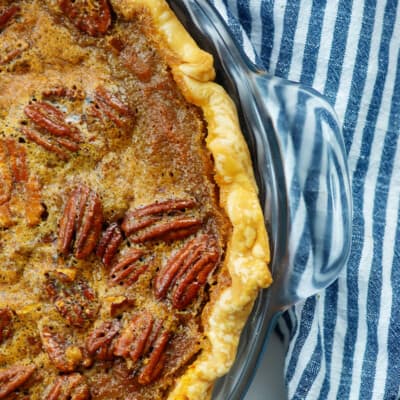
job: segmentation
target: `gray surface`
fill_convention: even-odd
[[[244,400],[283,400],[287,399],[286,391],[284,385],[283,373],[285,350],[286,352],[284,345],[279,340],[275,334],[272,334],[270,341],[260,364],[253,382]]]

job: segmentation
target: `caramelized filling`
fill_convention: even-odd
[[[228,273],[222,266],[225,245],[231,226],[218,205],[218,192],[213,180],[212,160],[204,145],[205,125],[200,110],[185,101],[158,49],[157,36],[151,34],[151,19],[143,10],[128,21],[121,19],[107,0],[34,0],[1,2],[0,10],[0,399],[164,399],[175,381],[207,344],[203,334],[202,313],[212,291],[217,292],[229,283]]]

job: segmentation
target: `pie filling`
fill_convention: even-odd
[[[129,21],[119,16],[106,0],[34,0],[30,1],[1,1],[0,10],[0,399],[110,399],[162,399],[167,397],[174,382],[207,346],[202,320],[207,304],[231,282],[223,262],[226,244],[231,232],[230,222],[218,204],[218,189],[213,179],[213,160],[204,143],[206,128],[201,110],[186,101],[177,86],[152,34],[152,19],[144,10],[137,11]]]

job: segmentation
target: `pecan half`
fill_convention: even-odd
[[[0,309],[0,344],[3,343],[6,339],[10,338],[13,332],[13,313],[11,309],[7,307],[5,308]]]
[[[6,46],[6,48],[2,48],[1,51],[4,55],[4,56],[0,58],[0,65],[4,65],[8,64],[12,62],[17,58],[26,50],[29,48],[29,44],[25,41],[21,40],[20,41],[16,43],[12,43],[12,47],[10,46]]]
[[[117,264],[113,266],[110,272],[110,282],[115,285],[119,284],[123,284],[125,286],[129,286],[135,283],[143,273],[148,269],[148,265],[139,261],[144,254],[143,251],[136,249],[132,249],[122,257]]]
[[[0,399],[5,399],[10,394],[17,389],[27,382],[37,368],[33,365],[22,366],[24,365],[15,365],[9,368],[0,370]]]
[[[216,241],[213,237],[204,234],[190,241],[172,257],[168,261],[158,272],[154,280],[154,286],[155,294],[158,299],[164,299],[170,291],[172,294],[171,299],[174,307],[178,309],[182,309],[189,305],[197,295],[200,289],[204,286],[207,281],[208,277],[216,267],[218,263],[220,255]]]
[[[39,131],[23,126],[20,128],[26,137],[47,150],[54,153],[64,160],[68,160],[69,152],[75,152],[79,150],[79,144],[81,140],[79,129],[69,124],[65,120],[65,114],[50,103],[41,101],[27,105],[24,110],[26,115],[35,125]]]
[[[44,349],[48,355],[51,361],[57,369],[63,372],[70,372],[74,371],[81,362],[82,356],[79,349],[75,347],[76,351],[67,351],[69,346],[65,338],[54,332],[48,327],[44,327],[40,333],[42,344]],[[74,358],[74,353],[79,353]]]
[[[138,377],[138,382],[143,385],[149,384],[158,378],[161,373],[165,363],[166,359],[166,355],[165,350],[167,346],[170,339],[170,332],[167,331],[163,331],[152,345],[152,350],[147,362],[142,369]]]
[[[121,327],[118,320],[111,321],[107,321],[91,332],[86,342],[86,348],[89,354],[100,360],[109,360],[113,358],[113,348],[112,344],[113,340],[119,332]]]
[[[117,297],[114,302],[111,303],[110,308],[110,313],[111,317],[115,317],[118,316],[131,309],[135,306],[135,302],[134,299],[125,297],[126,296],[120,296],[122,297]]]
[[[128,358],[135,364],[141,357],[148,357],[143,364],[144,366],[141,371],[138,378],[139,383],[143,385],[149,384],[159,376],[165,363],[165,350],[171,335],[169,330],[163,327],[164,321],[160,319],[156,320],[149,311],[144,311],[143,313],[135,315],[124,331],[115,342],[114,349],[114,355]]]
[[[72,373],[74,374],[64,375],[58,377],[45,398],[45,400],[88,400],[90,397],[90,390],[85,378],[81,374],[77,373]]]
[[[105,266],[110,266],[113,258],[117,252],[119,247],[123,240],[122,231],[117,223],[111,223],[108,227],[103,233],[101,238],[97,246],[96,254],[102,261]]]
[[[11,6],[2,11],[0,15],[0,30],[4,29],[5,27],[8,23],[17,13],[20,9],[20,7],[16,5],[11,5]]]
[[[135,243],[142,243],[149,240],[155,240],[160,239],[166,241],[170,241],[184,238],[196,232],[202,226],[202,220],[196,216],[190,217],[182,215],[186,210],[195,208],[197,204],[193,199],[180,199],[178,200],[172,199],[161,202],[154,203],[128,212],[125,217],[121,226],[126,235],[132,235],[129,239]]]
[[[107,0],[59,0],[60,8],[73,24],[76,27],[80,30],[92,36],[100,36],[106,33],[111,24],[111,11]]]
[[[100,119],[104,121],[105,118],[107,118],[113,122],[117,126],[121,128],[125,127],[133,122],[133,114],[128,106],[123,103],[116,95],[109,92],[103,87],[99,87],[95,89],[94,98],[94,103],[90,109],[90,113]]]
[[[123,63],[140,81],[145,82],[149,82],[153,74],[153,61],[149,55],[146,56],[136,51],[133,46],[129,46],[122,52],[121,56]]]
[[[76,258],[83,259],[87,257],[95,248],[101,233],[103,218],[102,204],[98,196],[95,192],[85,185],[81,184],[72,192],[67,201],[60,223],[58,237],[59,237],[58,248],[63,255],[67,255],[71,250],[72,245],[74,241],[73,253]]]
[[[89,321],[93,321],[97,315],[99,307],[95,293],[85,280],[81,279],[77,279],[71,282],[65,275],[56,272],[48,273],[47,282],[46,280],[45,289],[49,297],[54,303],[56,308],[62,317],[63,317],[72,325],[78,327],[82,327]]]
[[[64,86],[56,86],[51,88],[47,89],[42,92],[42,97],[47,99],[58,98],[66,98],[73,101],[74,100],[84,100],[85,96],[84,92],[80,89],[79,89],[74,86],[71,89]]]
[[[36,177],[29,174],[25,148],[12,138],[0,140],[0,227],[10,227],[14,222],[14,217],[9,204],[13,197],[22,195],[23,199],[25,217],[29,226],[37,225],[44,210],[41,201],[40,186]]]

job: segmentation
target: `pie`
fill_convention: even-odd
[[[241,133],[235,107],[223,89],[212,81],[215,74],[211,55],[199,49],[164,0],[0,0],[0,399],[84,400],[89,399],[209,399],[214,381],[227,372],[234,359],[239,336],[259,289],[270,285],[268,239],[248,151]]]

